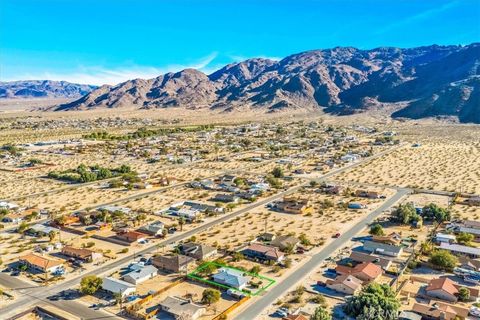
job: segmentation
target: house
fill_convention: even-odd
[[[152,265],[147,265],[142,268],[141,269],[132,271],[123,276],[122,279],[127,282],[134,284],[139,284],[158,275],[158,271],[156,267]]]
[[[397,257],[399,257],[402,252],[403,252],[403,248],[399,246],[397,246],[381,243],[370,241],[365,241],[363,245],[363,250],[368,251],[366,252],[376,253],[388,256]]]
[[[216,194],[212,199],[212,201],[218,202],[231,203],[239,203],[237,202],[241,199],[239,197],[234,195],[228,194]]]
[[[184,272],[188,271],[188,267],[194,263],[195,259],[191,257],[178,254],[180,255],[175,255],[157,256],[153,257],[152,262],[153,265],[162,270],[175,273]]]
[[[168,296],[164,300],[160,302],[159,306],[161,310],[171,315],[176,319],[189,319],[194,320],[200,317],[206,312],[206,308],[202,306],[196,304],[188,300],[177,297]]]
[[[183,208],[176,211],[175,210],[175,214],[179,217],[185,218],[186,220],[191,222],[196,220],[196,219],[200,218],[201,214],[201,212],[197,210],[193,209],[189,209]]]
[[[276,237],[276,235],[272,233],[265,233],[261,234],[258,238],[259,240],[269,242],[275,239]]]
[[[88,249],[82,248],[77,248],[70,246],[65,246],[61,251],[63,255],[74,258],[79,259],[86,262],[91,262],[100,259],[103,255],[94,251]]]
[[[218,185],[219,190],[222,190],[228,192],[233,192],[235,193],[240,191],[240,187],[239,189],[235,184],[227,183],[222,183]]]
[[[35,224],[31,226],[30,226],[27,231],[27,234],[32,235],[40,236],[47,235],[51,232],[59,232],[59,229],[44,225],[45,224]]]
[[[362,289],[362,281],[354,276],[346,274],[337,277],[333,280],[329,279],[326,282],[326,287],[337,292],[349,295],[353,295]]]
[[[468,257],[464,256],[460,256],[459,258],[459,262],[460,262],[462,268],[474,271],[480,271],[480,259],[472,259]]]
[[[463,222],[463,226],[467,228],[477,229],[480,230],[480,222],[475,220],[464,220]]]
[[[177,204],[177,208],[182,206],[186,206],[192,208],[190,209],[196,210],[203,213],[210,213],[208,212],[215,213],[223,213],[225,209],[223,208],[212,205],[200,203],[190,201],[186,201],[181,204]]]
[[[248,191],[249,193],[256,194],[261,194],[269,190],[270,189],[270,185],[267,183],[257,183],[252,185],[251,185],[249,190]]]
[[[349,257],[350,260],[357,262],[370,262],[375,264],[379,266],[384,270],[388,270],[392,262],[392,261],[386,258],[381,257],[356,251],[352,251]]]
[[[281,251],[285,251],[291,248],[293,251],[300,242],[300,240],[292,236],[284,235],[286,236],[279,236],[272,240],[270,243],[271,246],[279,248]]]
[[[234,182],[236,178],[236,176],[232,175],[224,175],[218,179],[218,182],[223,183],[234,183]]]
[[[294,214],[302,214],[313,213],[313,207],[310,206],[310,203],[308,199],[300,199],[289,197],[284,197],[282,201],[275,204],[275,209],[276,209],[283,212]]]
[[[98,208],[97,211],[105,211],[111,213],[120,212],[126,215],[129,215],[132,211],[131,209],[126,207],[122,207],[110,205],[106,205]]]
[[[358,197],[368,198],[372,199],[376,199],[380,198],[381,194],[375,191],[372,191],[359,189],[355,191],[355,195]]]
[[[26,265],[29,269],[45,273],[55,273],[64,268],[62,261],[55,260],[51,259],[41,256],[33,254],[28,254],[19,258],[19,264]]]
[[[117,279],[110,277],[104,277],[102,283],[102,289],[109,292],[113,294],[119,294],[123,297],[125,297],[132,294],[136,292],[136,287],[135,285],[119,279]]]
[[[199,182],[200,186],[201,187],[206,190],[212,190],[216,189],[216,186],[214,182],[208,179],[204,179]]]
[[[427,319],[450,320],[462,319],[466,319],[469,313],[469,309],[467,308],[456,305],[452,305],[440,302],[435,302],[432,304],[427,305],[418,303],[414,303],[412,310],[414,312],[421,315]]]
[[[121,240],[127,242],[131,243],[136,242],[141,242],[145,241],[148,235],[140,232],[134,231],[125,231],[127,232],[123,232],[117,233],[116,237]]]
[[[278,262],[282,261],[285,257],[283,252],[281,252],[278,248],[271,246],[257,243],[253,243],[241,251],[242,254],[250,259],[259,260],[263,262],[270,262],[268,261]]]
[[[426,294],[431,297],[451,302],[455,302],[458,300],[457,296],[458,292],[457,288],[454,283],[451,279],[444,277],[446,278],[440,278],[431,280],[429,284],[425,290]]]
[[[11,203],[4,201],[0,201],[0,209],[15,210],[19,209],[19,206],[13,203]]]
[[[156,221],[142,227],[138,230],[149,235],[154,236],[161,236],[163,235],[164,225],[161,221]]]
[[[256,195],[252,193],[248,192],[236,192],[235,195],[236,196],[242,199],[249,200],[247,201],[252,201],[252,200],[256,199]]]
[[[244,272],[243,271],[227,268],[221,268],[218,272],[212,276],[213,281],[217,283],[241,290],[247,285],[248,281],[244,276]]]
[[[197,260],[205,260],[217,254],[217,249],[213,247],[207,245],[195,243],[190,242],[192,243],[187,243],[183,244],[179,247],[182,254],[193,258]]]
[[[341,193],[342,189],[342,187],[338,185],[325,184],[319,188],[319,191],[324,193],[334,195],[338,195]]]
[[[442,233],[437,233],[435,237],[435,242],[439,243],[443,243],[443,242],[452,244],[456,242],[456,238],[455,235]]]
[[[354,154],[347,154],[343,156],[339,159],[345,162],[354,162],[360,159],[360,155]]]
[[[73,215],[68,215],[70,216],[65,216],[63,220],[56,224],[63,226],[68,226],[79,222],[80,220],[81,219],[77,216]]]
[[[372,237],[372,241],[382,243],[393,245],[399,245],[401,242],[401,236],[395,233],[391,233],[391,234],[384,236],[373,235]]]
[[[458,255],[462,255],[474,258],[476,258],[480,257],[480,249],[478,248],[470,247],[462,245],[456,244],[451,244],[442,242],[440,245],[440,248],[451,252]]]
[[[371,282],[375,280],[383,273],[382,268],[370,262],[363,262],[359,264],[352,268],[347,266],[339,265],[334,270],[340,275],[352,275],[358,279],[364,282]]]

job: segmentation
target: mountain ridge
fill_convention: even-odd
[[[189,69],[167,73],[151,79],[136,79],[123,82],[114,86],[102,86],[71,102],[57,106],[54,110],[85,110],[101,108],[117,108],[133,106],[139,109],[183,108],[205,110],[213,109],[224,111],[253,109],[268,112],[293,109],[322,110],[328,113],[339,115],[361,112],[386,105],[402,106],[392,113],[393,117],[418,119],[426,117],[457,117],[460,122],[480,123],[480,42],[464,46],[456,45],[443,46],[435,45],[410,48],[381,47],[364,51],[353,47],[336,47],[331,49],[313,50],[292,54],[279,61],[257,58],[229,64],[208,75],[195,69]]]

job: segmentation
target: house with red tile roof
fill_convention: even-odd
[[[38,271],[52,273],[56,272],[59,269],[63,267],[63,262],[57,260],[49,259],[49,258],[33,254],[28,254],[19,258],[19,263],[23,265],[27,265],[31,269]]]
[[[457,299],[458,290],[455,284],[455,282],[450,279],[445,277],[446,278],[440,278],[431,280],[429,284],[425,290],[426,294],[431,297],[451,302],[456,302],[458,298]]]
[[[131,243],[135,242],[139,242],[146,239],[148,236],[149,235],[140,232],[134,231],[125,231],[127,232],[122,232],[117,234],[116,237],[121,240],[127,242]]]
[[[347,266],[339,265],[334,270],[340,275],[352,275],[361,281],[369,283],[377,279],[383,272],[381,267],[370,262],[365,262],[358,264],[352,268]]]

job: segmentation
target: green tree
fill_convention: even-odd
[[[180,227],[180,231],[183,231],[183,226],[185,223],[186,222],[184,217],[181,216],[180,218],[179,216],[178,223]]]
[[[232,255],[232,257],[234,262],[239,262],[237,261],[243,260],[244,256],[242,253],[238,252],[234,252]]]
[[[308,238],[305,233],[301,233],[299,237],[300,243],[305,246],[307,246],[311,245],[311,241]]]
[[[422,214],[426,219],[435,220],[440,223],[445,221],[449,221],[451,218],[451,214],[449,210],[445,208],[439,206],[433,203],[429,204],[423,208],[423,212]]]
[[[25,233],[28,229],[29,228],[29,224],[25,223],[27,222],[22,222],[17,229],[17,232],[21,234]]]
[[[52,230],[52,231],[49,232],[48,235],[50,242],[53,242],[55,240],[57,233],[57,232]]]
[[[323,307],[321,306],[315,309],[314,313],[310,316],[310,320],[331,320],[332,318],[331,314]]]
[[[361,292],[358,295],[348,298],[344,307],[344,311],[349,315],[357,319],[361,319],[365,320],[369,319],[388,320],[392,320],[397,319],[398,311],[400,304],[390,286],[383,284],[371,283],[363,288]]]
[[[220,291],[219,291],[215,289],[205,289],[202,294],[202,298],[201,301],[206,304],[210,305],[219,301],[220,299],[220,295],[221,295]]]
[[[379,224],[378,223],[373,225],[372,225],[369,232],[371,235],[382,236],[384,235],[383,227]]]
[[[200,271],[201,274],[209,276],[210,275],[214,273],[218,268],[217,266],[211,263],[209,263],[203,267]]]
[[[435,250],[431,255],[429,261],[429,262],[438,267],[447,270],[453,270],[457,264],[459,262],[458,261],[457,257],[452,254],[448,251],[444,250]]]
[[[256,265],[254,266],[250,269],[250,272],[253,274],[259,274],[261,270],[260,266]]]
[[[470,300],[470,291],[469,289],[465,287],[462,287],[458,289],[458,299],[463,302]]]
[[[395,220],[403,224],[409,224],[417,220],[418,220],[419,217],[413,204],[411,203],[405,203],[407,204],[403,204],[399,205],[393,213]]]
[[[103,282],[102,279],[94,275],[89,275],[91,276],[86,276],[81,279],[80,287],[80,291],[84,294],[91,295],[95,294],[101,287]]]
[[[456,236],[456,238],[457,242],[464,245],[470,245],[471,241],[473,241],[474,237],[473,235],[468,233],[462,232]]]
[[[272,171],[272,175],[276,178],[283,178],[284,176],[284,172],[282,168],[280,167],[275,167]]]

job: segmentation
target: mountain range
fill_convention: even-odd
[[[37,80],[26,80],[24,81],[0,82],[0,98],[79,98],[97,88],[97,86],[70,83],[65,81]]]
[[[436,45],[412,48],[383,47],[369,50],[362,50],[350,47],[338,47],[331,49],[307,51],[289,56],[279,61],[257,58],[227,65],[209,75],[194,69],[186,69],[179,72],[164,74],[152,79],[135,79],[112,86],[105,85],[94,89],[76,100],[57,106],[54,110],[84,110],[100,108],[110,108],[135,107],[139,109],[182,108],[204,110],[212,109],[224,111],[245,110],[253,109],[268,112],[299,109],[322,110],[328,113],[341,115],[361,112],[372,109],[389,110],[391,116],[417,119],[428,117],[456,117],[461,122],[480,123],[480,42],[467,45],[440,46]]]

